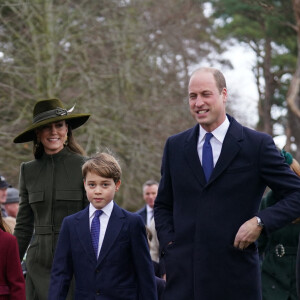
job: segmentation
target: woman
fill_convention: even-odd
[[[296,219],[295,221],[278,230],[267,236],[262,234],[258,241],[259,250],[262,260],[262,268],[261,272],[262,278],[262,290],[263,300],[297,300],[296,277],[296,261],[297,251],[300,229],[299,219]],[[269,206],[271,206],[280,200],[280,196],[270,191],[262,200],[260,209],[262,210]],[[291,154],[283,150],[281,152],[287,162],[295,173],[300,177],[300,164],[293,158]]]
[[[33,112],[33,123],[14,139],[15,144],[32,141],[35,160],[21,164],[19,185],[20,193],[20,204],[14,234],[17,238],[20,251],[20,258],[22,259],[30,243],[26,256],[26,298],[32,300],[47,300],[47,296],[53,257],[60,228],[63,218],[84,208],[87,204],[81,172],[81,167],[84,161],[83,149],[76,143],[71,131],[83,124],[89,119],[90,114],[72,114],[64,108],[63,103],[57,99],[47,99],[36,102]],[[71,291],[67,299],[72,299]]]
[[[18,246],[16,238],[14,236],[7,232],[7,227],[3,221],[1,211],[0,214],[0,300],[26,300],[25,295],[25,282],[20,262]]]

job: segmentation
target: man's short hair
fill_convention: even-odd
[[[226,84],[226,80],[222,72],[219,70],[215,68],[209,67],[201,67],[192,72],[191,77],[195,74],[201,72],[207,72],[212,73],[216,82],[216,85],[220,94],[221,94],[224,88],[227,88]]]
[[[159,183],[157,181],[150,179],[152,180],[147,180],[143,185],[142,189],[144,192],[144,188],[147,186],[157,185],[158,187]]]

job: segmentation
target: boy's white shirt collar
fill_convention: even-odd
[[[112,199],[106,206],[101,209],[105,215],[106,214],[109,218],[111,214],[113,209],[114,203],[114,202]],[[93,218],[96,210],[97,210],[92,204],[91,202],[89,205],[89,218]]]

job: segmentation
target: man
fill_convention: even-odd
[[[6,216],[4,219],[6,223],[9,227],[12,233],[13,232],[16,224],[16,219],[19,207],[19,190],[15,188],[9,187],[7,190],[7,196],[5,204],[4,202],[4,207],[7,214],[7,218]]]
[[[19,190],[15,188],[9,187],[7,190],[7,196],[4,206],[8,216],[10,216],[14,218],[16,218],[18,212],[19,206]]]
[[[296,219],[300,214],[300,180],[290,169],[278,152],[271,137],[244,127],[224,111],[227,98],[226,82],[222,72],[212,68],[202,68],[195,71],[191,76],[188,89],[190,111],[198,124],[194,127],[171,137],[167,140],[162,161],[162,175],[154,208],[156,228],[161,248],[161,253],[164,257],[167,282],[164,300],[190,300],[194,299],[209,300],[225,299],[236,300],[261,300],[259,257],[255,242],[262,231],[269,233]],[[267,185],[281,195],[281,200],[273,206],[258,213],[259,204]],[[210,159],[212,166],[206,166]],[[206,136],[211,137],[210,141]]]
[[[154,203],[157,195],[158,187],[158,182],[157,182],[153,180],[147,180],[143,185],[143,198],[146,204],[143,208],[136,212],[141,216],[143,220],[145,225],[150,226],[151,221],[153,217],[153,213]]]
[[[1,212],[3,217],[7,217],[7,214],[3,205],[6,201],[7,195],[7,188],[10,186],[6,181],[4,177],[0,175],[0,200]]]
[[[158,187],[158,182],[154,180],[149,180],[144,183],[142,188],[143,192],[143,198],[146,204],[143,208],[136,212],[141,215],[142,218],[150,233],[151,237],[149,240],[150,253],[151,257],[154,262],[159,263],[159,245],[155,228],[154,215],[154,203],[157,195]]]

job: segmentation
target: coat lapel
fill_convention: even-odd
[[[120,207],[118,206],[114,203],[114,206],[108,223],[105,235],[103,242],[98,259],[97,265],[99,265],[103,260],[116,240],[123,225],[125,220],[125,217]]]
[[[199,124],[198,124],[192,128],[184,143],[184,154],[188,164],[194,174],[199,182],[202,186],[206,185],[206,181],[204,173],[199,157],[198,153],[197,148],[199,133]]]
[[[213,171],[210,179],[208,183],[210,183],[214,181],[217,177],[221,175],[224,170],[230,165],[232,161],[238,153],[240,151],[241,147],[240,142],[242,141],[243,137],[243,127],[233,118],[229,116],[228,115],[229,122],[230,120],[230,125],[226,134],[222,147],[221,153],[216,165]]]
[[[230,122],[230,125],[225,137],[222,147],[221,153],[219,158],[208,183],[206,181],[203,169],[198,155],[197,146],[199,134],[199,124],[193,127],[190,132],[185,141],[184,148],[184,152],[187,162],[193,173],[202,186],[209,184],[215,180],[230,164],[239,151],[241,147],[240,142],[243,138],[243,128],[235,119],[228,115],[227,116]]]
[[[89,221],[89,206],[87,206],[77,218],[76,229],[81,245],[84,249],[87,254],[87,256],[91,261],[94,264],[96,264],[96,258],[92,244]]]

